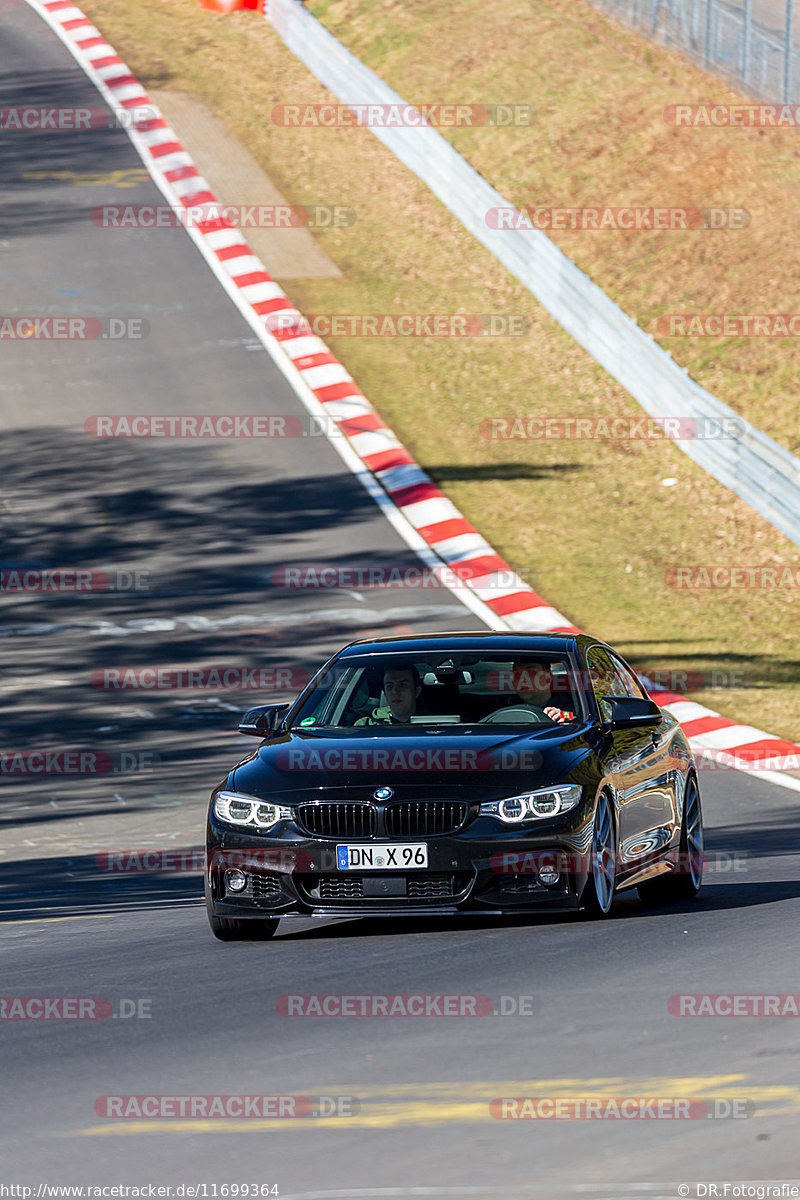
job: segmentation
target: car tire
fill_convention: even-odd
[[[701,889],[703,873],[703,826],[702,809],[698,785],[694,777],[689,777],[686,784],[683,813],[681,825],[680,856],[678,870],[642,883],[637,888],[640,899],[647,904],[664,904],[695,898]]]
[[[583,903],[586,914],[592,918],[603,919],[609,916],[613,904],[616,888],[618,854],[613,804],[609,795],[603,792],[598,800],[594,817],[590,858],[591,862],[590,873],[584,894]]]

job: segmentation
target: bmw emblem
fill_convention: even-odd
[[[373,792],[373,799],[380,801],[384,801],[390,799],[394,794],[393,788],[388,787],[382,787]]]

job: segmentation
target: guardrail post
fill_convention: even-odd
[[[742,33],[742,58],[740,72],[743,82],[747,85],[749,77],[750,43],[751,37],[752,15],[752,0],[743,0],[743,11],[742,16],[743,20]]]
[[[712,62],[711,45],[713,6],[713,0],[705,0],[706,6],[705,36],[704,47],[704,67],[708,68]]]

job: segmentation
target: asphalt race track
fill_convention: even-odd
[[[144,321],[145,336],[64,341],[2,340],[0,383],[0,564],[139,572],[139,588],[84,594],[5,594],[0,625],[2,749],[82,751],[101,765],[94,774],[0,775],[2,996],[106,997],[115,1013],[96,1020],[2,1020],[3,1109],[0,1184],[178,1185],[277,1184],[282,1197],[696,1196],[698,1181],[784,1180],[797,1174],[798,1045],[792,1017],[679,1017],[667,1005],[674,993],[800,993],[793,936],[800,909],[798,793],[725,770],[701,775],[711,864],[699,902],[652,912],[623,896],[608,923],[558,916],[503,922],[414,924],[397,921],[286,922],[273,942],[221,944],[208,931],[198,871],[171,868],[201,844],[208,791],[253,744],[232,731],[242,709],[273,697],[258,691],[122,690],[103,688],[104,671],[129,667],[274,667],[277,700],[344,642],[366,634],[482,627],[448,590],[291,591],[273,573],[290,564],[416,564],[414,557],[325,438],[311,436],[305,411],[183,231],[103,231],[89,219],[96,205],[161,201],[123,130],[4,133],[0,139],[2,315]],[[0,108],[48,103],[101,106],[100,98],[54,36],[22,0],[7,0],[0,12]],[[106,1095],[278,1095],[332,1097],[340,1115],[286,1118],[113,1120],[97,1114],[95,1102]],[[306,436],[228,441],[97,439],[83,432],[87,417],[109,413],[290,415],[302,422]],[[489,1110],[495,1097],[568,1095],[695,1097],[712,1103],[702,1120],[497,1121]],[[283,1016],[279,998],[289,993],[489,995],[498,1016],[341,1017]],[[106,856],[129,849],[174,852],[162,870],[113,872]]]

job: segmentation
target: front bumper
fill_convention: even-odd
[[[336,843],[360,839],[309,838],[287,822],[276,828],[275,836],[250,835],[209,818],[206,893],[213,915],[232,918],[370,916],[432,916],[512,914],[543,908],[573,910],[579,906],[586,886],[589,868],[587,850],[592,814],[579,811],[564,819],[505,828],[492,818],[479,818],[459,834],[418,838],[428,845],[428,867],[422,870],[376,871],[337,870]],[[248,882],[243,890],[235,893],[227,886],[226,873],[234,868],[244,873]],[[391,844],[391,839],[375,839],[369,845]]]

